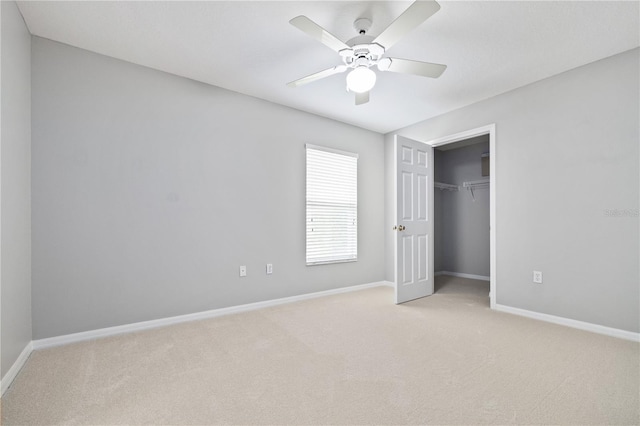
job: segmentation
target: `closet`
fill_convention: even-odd
[[[434,151],[434,266],[436,276],[444,275],[481,280],[478,284],[486,286],[488,295],[490,268],[490,186],[489,165],[491,154],[489,150],[489,135],[485,135],[437,147]],[[436,279],[436,293],[438,290],[438,282],[444,279]]]

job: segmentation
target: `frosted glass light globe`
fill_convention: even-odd
[[[346,76],[347,88],[351,91],[357,93],[363,93],[367,92],[372,89],[375,84],[376,80],[376,75],[374,71],[365,66],[358,66]]]

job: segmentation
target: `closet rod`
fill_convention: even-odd
[[[476,189],[480,189],[487,188],[490,184],[490,180],[488,179],[481,179],[483,180],[469,181],[463,182],[463,187],[470,191],[473,203],[474,201],[475,203],[475,197],[474,190]]]
[[[434,187],[442,190],[457,191],[459,190],[459,186],[455,185],[438,182],[434,182]]]
[[[463,187],[466,188],[470,188],[474,187],[485,186],[490,184],[490,180],[488,179],[482,179],[484,180],[468,181],[463,182]]]

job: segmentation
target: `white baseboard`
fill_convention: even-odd
[[[434,276],[437,276],[446,275],[464,278],[473,279],[477,280],[490,281],[490,277],[488,276],[484,276],[472,274],[461,273],[446,271],[438,271],[434,273]]]
[[[578,329],[636,342],[640,342],[640,333],[633,332],[580,321],[522,309],[498,304],[496,304],[494,310],[517,315]]]
[[[0,395],[4,395],[5,392],[10,386],[26,362],[30,355],[33,350],[33,342],[29,342],[25,347],[12,366],[1,380],[0,387]]]
[[[95,339],[110,336],[134,332],[171,325],[186,322],[211,318],[272,307],[304,300],[362,290],[382,286],[394,285],[386,281],[371,283],[334,289],[271,300],[229,307],[159,319],[99,329],[42,339],[32,341],[34,351],[35,350]]]

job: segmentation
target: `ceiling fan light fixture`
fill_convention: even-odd
[[[366,66],[358,66],[350,72],[346,77],[347,87],[350,91],[357,93],[364,93],[370,91],[374,87],[376,80],[376,76],[375,72],[370,69]]]

